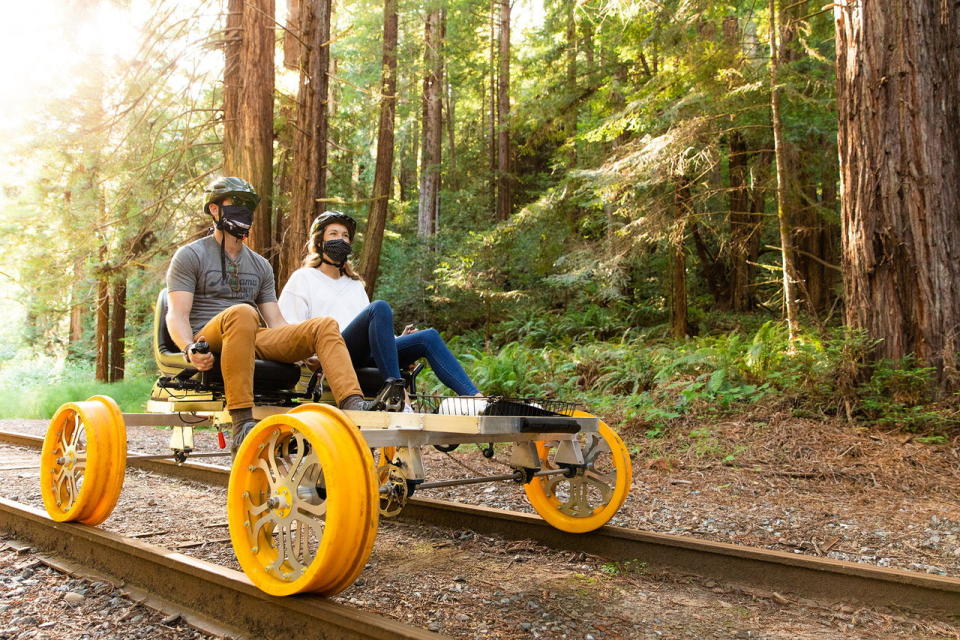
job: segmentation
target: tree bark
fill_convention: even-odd
[[[685,338],[688,334],[685,234],[685,229],[690,207],[690,192],[688,180],[684,177],[676,177],[674,188],[674,208],[675,222],[671,240],[670,266],[671,280],[670,315],[671,336],[675,338]]]
[[[770,77],[772,124],[773,129],[777,184],[777,207],[781,248],[783,279],[783,292],[789,341],[792,346],[796,336],[798,317],[798,308],[796,294],[796,279],[792,231],[786,208],[786,173],[782,118],[780,108],[780,91],[778,85],[778,52],[777,39],[778,5],[777,0],[770,0],[770,22],[769,31],[771,54],[769,69]]]
[[[419,145],[419,119],[412,118],[404,134],[404,140],[402,144],[402,155],[400,163],[399,178],[400,200],[406,202],[413,198],[418,183],[417,160]]]
[[[237,139],[224,158],[225,173],[242,177],[252,184],[262,199],[256,210],[248,244],[252,249],[271,260],[276,268],[276,258],[272,245],[273,119],[273,105],[275,77],[274,60],[275,55],[274,0],[245,0],[241,17],[242,33],[239,56],[240,88],[238,102],[238,120]]]
[[[510,31],[511,11],[510,0],[500,0],[499,41],[497,112],[498,127],[497,132],[497,201],[496,216],[498,220],[507,220],[511,213],[513,204],[513,183],[511,171],[510,122]]]
[[[875,356],[895,360],[912,353],[936,370],[944,392],[960,388],[956,366],[957,337],[960,329],[960,148],[953,139],[960,116],[960,20],[955,4],[931,0],[911,2],[843,2],[835,5],[843,259],[847,324],[880,340]]]
[[[444,68],[444,91],[446,118],[448,146],[448,176],[449,188],[454,190],[458,189],[457,166],[456,127],[455,108],[456,104],[453,85],[450,83],[448,71]]]
[[[382,60],[381,99],[375,174],[372,200],[369,212],[361,259],[362,273],[368,296],[372,297],[378,275],[383,236],[388,214],[388,206],[393,179],[394,140],[397,82],[397,54],[398,32],[397,0],[384,0],[384,30]]]
[[[125,334],[126,312],[126,275],[121,273],[113,283],[110,298],[110,333],[109,340],[110,362],[108,379],[111,383],[123,380],[125,369]]]
[[[729,188],[730,226],[731,240],[730,307],[733,311],[742,312],[751,310],[753,303],[750,287],[752,279],[752,270],[750,264],[750,243],[755,227],[750,209],[749,194],[747,188],[747,172],[748,150],[747,144],[740,132],[732,132],[729,138]]]
[[[224,104],[223,108],[224,112],[223,156],[224,172],[228,173],[231,168],[240,166],[239,154],[240,150],[240,97],[243,85],[243,76],[241,68],[241,57],[243,34],[242,20],[244,0],[228,0],[228,5],[225,28],[225,41],[224,50],[225,56],[223,96]]]
[[[96,352],[95,371],[95,380],[102,382],[109,382],[109,350],[110,346],[109,333],[109,283],[105,272],[98,272],[97,277],[97,291],[95,337]],[[101,251],[102,256],[105,251]]]
[[[304,46],[300,43],[303,38],[300,22],[300,11],[305,0],[287,0],[287,22],[286,29],[283,33],[283,64],[285,68],[294,71],[299,70]]]
[[[423,112],[422,116],[423,128],[421,159],[421,168],[418,219],[418,236],[423,237],[433,236],[437,231],[437,223],[439,200],[442,124],[441,94],[442,86],[442,50],[444,28],[441,8],[433,8],[427,14],[425,24],[424,78],[423,87]]]
[[[298,93],[297,125],[294,131],[294,150],[291,199],[289,212],[286,217],[278,279],[283,283],[299,265],[303,257],[312,220],[323,209],[317,200],[325,197],[329,117],[328,111],[329,77],[326,72],[329,65],[329,40],[331,17],[331,0],[302,0],[299,28],[300,37],[308,46],[301,57],[300,78]]]
[[[81,285],[83,279],[84,261],[81,257],[74,260],[71,289],[70,320],[68,342],[68,350],[71,356],[76,354],[83,336],[83,320],[84,312],[88,308],[88,296],[84,295]]]
[[[489,48],[490,99],[489,106],[489,148],[490,174],[495,179],[497,168],[497,78],[496,45],[497,41],[496,28],[496,18],[499,0],[491,0],[490,9],[489,29],[490,33]],[[496,209],[496,189],[491,189],[493,208]]]
[[[578,101],[577,88],[577,33],[575,8],[576,0],[565,0],[566,37],[566,72],[565,83],[569,101],[564,124],[564,134],[571,149],[568,160],[572,164],[576,162],[576,146],[573,139],[577,129],[577,105]]]

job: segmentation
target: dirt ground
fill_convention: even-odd
[[[631,496],[612,524],[954,576],[960,575],[960,509],[955,498],[960,458],[957,441],[944,445],[924,445],[899,434],[884,434],[772,415],[690,426],[674,436],[653,440],[626,434],[636,472]],[[460,638],[890,638],[960,638],[956,621],[921,619],[902,612],[854,609],[842,603],[797,602],[773,593],[747,592],[701,578],[650,573],[641,562],[627,564],[459,531],[383,521],[368,567],[356,583],[335,600]],[[119,505],[103,526],[237,569],[225,527],[224,490],[129,470]],[[83,609],[62,606],[63,595],[45,581],[40,585],[50,601],[46,610],[18,588],[32,587],[7,580],[8,570],[32,561],[19,555],[10,564],[0,552],[0,638],[107,637],[88,630]],[[474,446],[448,455],[425,449],[429,480],[503,471],[502,462],[485,460]],[[451,488],[422,493],[426,496],[531,511],[518,487],[506,485]],[[0,495],[40,507],[35,470],[0,470]],[[132,428],[129,437],[131,450],[163,452],[168,434],[150,428]],[[0,421],[0,429],[42,434],[47,425],[41,421]],[[8,460],[34,457],[37,453],[4,445],[0,450],[0,468],[17,466]],[[156,626],[158,638],[192,637],[192,631]],[[198,451],[216,448],[214,434],[197,433]],[[41,625],[71,621],[78,630]],[[118,603],[111,620],[131,605]],[[71,591],[69,575],[59,585]]]

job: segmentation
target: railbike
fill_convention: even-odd
[[[261,590],[276,596],[310,591],[330,596],[348,587],[361,573],[371,552],[380,517],[396,516],[415,492],[452,485],[500,481],[521,482],[531,507],[550,525],[567,532],[586,533],[606,524],[622,505],[631,485],[631,460],[621,438],[601,420],[566,403],[549,400],[428,396],[416,393],[416,371],[405,374],[405,384],[414,411],[340,411],[318,376],[296,365],[257,360],[254,375],[255,417],[261,420],[243,440],[232,463],[227,494],[227,517],[232,546],[243,571]],[[51,519],[98,525],[106,519],[116,506],[123,484],[127,450],[126,425],[170,426],[172,457],[182,463],[193,452],[193,428],[229,424],[218,364],[203,375],[186,365],[165,327],[166,295],[161,291],[155,311],[153,349],[161,375],[152,390],[146,413],[122,413],[114,401],[104,395],[62,405],[51,419],[41,454],[41,495]],[[494,443],[510,443],[508,463],[513,473],[486,477],[428,482],[421,449],[431,445],[448,452],[465,443],[485,443],[484,455],[492,456]],[[365,395],[374,396],[384,382],[374,368],[357,371]]]

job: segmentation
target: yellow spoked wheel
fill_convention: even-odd
[[[123,486],[126,455],[126,433],[122,414],[114,401],[106,396],[94,396],[86,401],[63,404],[51,420],[42,446],[40,478],[41,493],[46,510],[52,519],[63,522],[76,521],[91,525],[100,524],[110,515],[116,504]]]
[[[623,504],[629,492],[632,480],[632,466],[628,452],[622,440],[608,425],[600,420],[598,433],[577,434],[576,438],[584,457],[585,468],[577,469],[573,478],[560,474],[536,477],[523,487],[531,505],[542,518],[557,529],[573,533],[583,533],[595,530],[608,522]],[[555,459],[558,442],[536,442],[542,470],[559,469]],[[569,414],[574,417],[594,417],[587,413],[576,411]]]
[[[328,405],[308,404],[261,421],[242,441],[232,468],[227,495],[228,521],[232,545],[241,567],[254,584],[268,594],[280,596],[313,591],[327,596],[337,593],[352,584],[362,570],[372,549],[378,524],[378,482],[371,453],[356,427],[340,410]]]

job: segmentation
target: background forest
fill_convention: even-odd
[[[272,260],[281,286],[301,256],[310,219],[325,208],[347,212],[361,223],[354,256],[374,297],[390,301],[400,322],[441,329],[485,393],[557,396],[586,403],[601,414],[655,437],[686,416],[740,411],[753,404],[923,431],[935,442],[959,422],[952,363],[903,353],[887,358],[875,332],[851,328],[843,286],[835,14],[821,3],[756,0],[575,0],[541,1],[278,0],[89,0],[54,4],[23,20],[37,30],[0,54],[22,67],[22,51],[40,52],[33,72],[20,72],[34,95],[4,96],[4,172],[0,204],[0,267],[4,305],[0,342],[0,395],[5,416],[42,417],[98,380],[119,382],[111,392],[132,410],[146,400],[154,371],[150,348],[153,306],[172,252],[210,227],[202,212],[202,186],[219,173],[248,177],[269,198],[259,211],[252,246]]]

